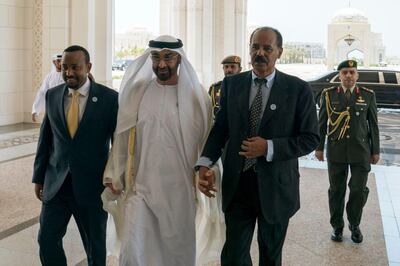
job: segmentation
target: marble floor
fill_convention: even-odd
[[[382,151],[382,157],[386,158],[383,163],[372,167],[372,174],[368,184],[371,189],[371,195],[366,206],[362,228],[366,240],[360,245],[353,244],[349,238],[349,232],[345,230],[345,241],[341,244],[332,243],[329,239],[330,228],[327,216],[327,191],[326,163],[314,161],[313,154],[300,159],[302,179],[302,207],[291,223],[284,251],[284,265],[400,265],[400,173],[398,148],[400,141],[397,137],[397,125],[392,125],[398,116],[391,113],[381,118],[384,128],[381,129]],[[33,187],[30,182],[33,158],[35,152],[39,130],[37,124],[20,124],[15,126],[0,127],[0,180],[3,184],[0,188],[0,265],[9,266],[40,265],[36,240],[38,228],[38,216],[41,204],[33,197]],[[68,232],[64,239],[64,246],[68,260],[68,265],[85,265],[85,257],[78,231],[75,224],[71,218]],[[109,257],[109,265],[115,265],[115,259]],[[311,216],[315,217],[314,222],[307,221]],[[358,257],[366,257],[370,259],[359,260]]]

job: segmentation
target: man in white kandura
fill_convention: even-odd
[[[64,83],[62,76],[61,69],[61,64],[62,54],[56,54],[52,56],[52,64],[51,71],[47,74],[42,83],[37,93],[32,106],[32,121],[36,123],[37,117],[39,114],[44,112],[45,108],[45,96],[48,89],[52,88]]]
[[[196,205],[196,193],[194,185],[194,167],[209,131],[212,119],[211,103],[206,91],[200,86],[196,73],[184,54],[182,41],[166,34],[149,42],[149,48],[129,66],[124,76],[120,89],[118,119],[112,151],[104,175],[104,183],[107,187],[103,194],[104,208],[113,215],[120,247],[119,257],[120,265],[139,266],[155,265],[160,266],[193,266],[196,262],[196,231],[195,227]]]

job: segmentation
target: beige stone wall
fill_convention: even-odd
[[[28,90],[27,85],[31,82],[32,78],[31,69],[32,71],[32,45],[31,41],[32,31],[32,11],[33,1],[25,0],[2,0],[0,3],[0,56],[1,60],[0,67],[0,125],[9,124],[23,120],[25,104],[24,101],[24,95]]]
[[[0,3],[0,56],[1,60],[0,69],[0,125],[4,125],[30,121],[30,116],[32,103],[37,90],[44,76],[49,72],[51,65],[51,54],[62,51],[68,41],[68,35],[66,30],[68,23],[68,0],[2,0]]]
[[[26,91],[24,94],[24,122],[30,122],[31,116],[31,107],[36,94],[44,78],[49,72],[52,66],[52,54],[61,53],[69,43],[69,0],[30,0],[32,3],[31,20],[27,22],[31,27],[32,35],[27,37],[27,44],[31,44],[31,53],[32,67],[30,73],[33,78],[30,80],[26,80]]]
[[[112,84],[111,67],[113,49],[114,7],[114,0],[104,0],[100,1],[90,0],[0,0],[0,126],[24,122],[31,122],[31,107],[37,91],[44,77],[51,69],[51,56],[56,53],[60,53],[68,46],[72,44],[80,44],[86,47],[90,52],[94,66],[93,71],[96,81],[110,86]]]

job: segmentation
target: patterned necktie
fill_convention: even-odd
[[[249,112],[249,133],[248,137],[250,138],[256,136],[257,136],[257,132],[260,121],[262,110],[262,89],[263,85],[267,83],[266,79],[264,79],[257,78],[254,80],[258,88],[256,95],[251,105]],[[245,158],[244,164],[243,171],[245,171],[249,169],[254,165],[256,164],[256,158]]]
[[[73,138],[77,130],[79,121],[79,98],[80,94],[78,91],[74,90],[72,93],[72,98],[70,107],[67,114],[67,124],[68,128],[71,138]]]

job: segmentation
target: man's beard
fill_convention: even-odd
[[[68,78],[67,76],[63,76],[63,79],[68,87],[72,89],[78,88],[80,84],[81,80],[80,81],[78,77],[70,77]]]
[[[165,81],[169,80],[172,76],[172,71],[170,67],[166,67],[162,69],[160,69],[157,67],[155,68],[153,68],[153,70],[159,80],[164,81]]]

